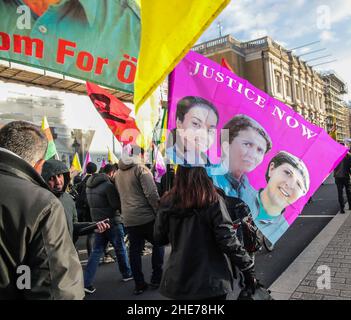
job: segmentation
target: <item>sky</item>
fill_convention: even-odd
[[[222,26],[222,35],[230,34],[239,41],[248,41],[265,36],[269,36],[285,48],[290,49],[320,40],[320,42],[292,51],[298,55],[321,49],[325,50],[300,57],[305,61],[327,55],[331,56],[309,62],[310,65],[336,60],[334,62],[314,67],[318,71],[335,71],[340,78],[347,83],[351,92],[351,0],[336,0],[330,1],[314,0],[233,0],[202,35],[197,43],[207,41],[219,37],[218,21]],[[342,98],[351,101],[351,94],[350,92]]]

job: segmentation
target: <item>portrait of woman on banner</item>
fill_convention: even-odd
[[[228,141],[221,141],[222,155],[221,170],[214,170],[211,167],[208,173],[212,178],[215,185],[224,191],[227,196],[240,198],[248,205],[251,211],[255,210],[256,206],[257,190],[251,184],[247,176],[247,174],[255,170],[257,166],[261,164],[265,156],[272,147],[271,139],[263,127],[253,119],[245,115],[240,114],[235,116],[225,124],[222,130],[227,130]]]
[[[210,164],[207,155],[208,151],[216,139],[216,129],[219,119],[219,115],[216,107],[209,101],[200,97],[192,96],[187,96],[178,101],[176,112],[176,128],[171,131],[167,138],[166,155],[169,162],[176,164],[191,165],[189,166],[206,165]]]
[[[286,208],[294,203],[308,192],[310,184],[309,172],[303,161],[295,156],[285,151],[281,151],[270,160],[267,168],[265,176],[267,183],[266,187],[260,190],[257,195],[255,209],[251,211],[252,217],[255,224],[263,234],[267,238],[274,244],[288,228],[289,225],[283,215]]]

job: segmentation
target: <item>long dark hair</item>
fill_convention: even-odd
[[[171,190],[162,197],[161,203],[172,201],[175,207],[181,209],[200,209],[205,208],[218,201],[219,197],[215,187],[206,172],[205,168],[201,167],[190,167],[178,166],[176,173],[174,185]]]

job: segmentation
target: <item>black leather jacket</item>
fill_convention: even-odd
[[[171,244],[171,253],[165,269],[161,284],[160,291],[164,296],[174,299],[204,299],[223,295],[232,291],[234,278],[232,272],[237,266],[241,271],[253,267],[253,261],[244,249],[239,241],[233,228],[233,224],[222,198],[219,201],[206,209],[198,210],[194,209],[180,210],[173,207],[172,200],[166,202],[162,200],[157,216],[154,231],[155,242],[159,245]]]

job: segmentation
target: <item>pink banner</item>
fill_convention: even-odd
[[[331,139],[325,130],[307,121],[290,107],[273,98],[218,64],[194,52],[190,52],[179,64],[171,75],[169,94],[169,115],[168,130],[177,129],[177,135],[168,138],[166,155],[174,162],[179,163],[192,157],[179,156],[179,140],[185,154],[194,144],[199,153],[196,162],[200,160],[210,168],[208,172],[217,186],[223,189],[228,196],[238,197],[245,201],[249,206],[256,225],[271,242],[275,243],[297,217],[308,200],[346,154],[347,148]]]

